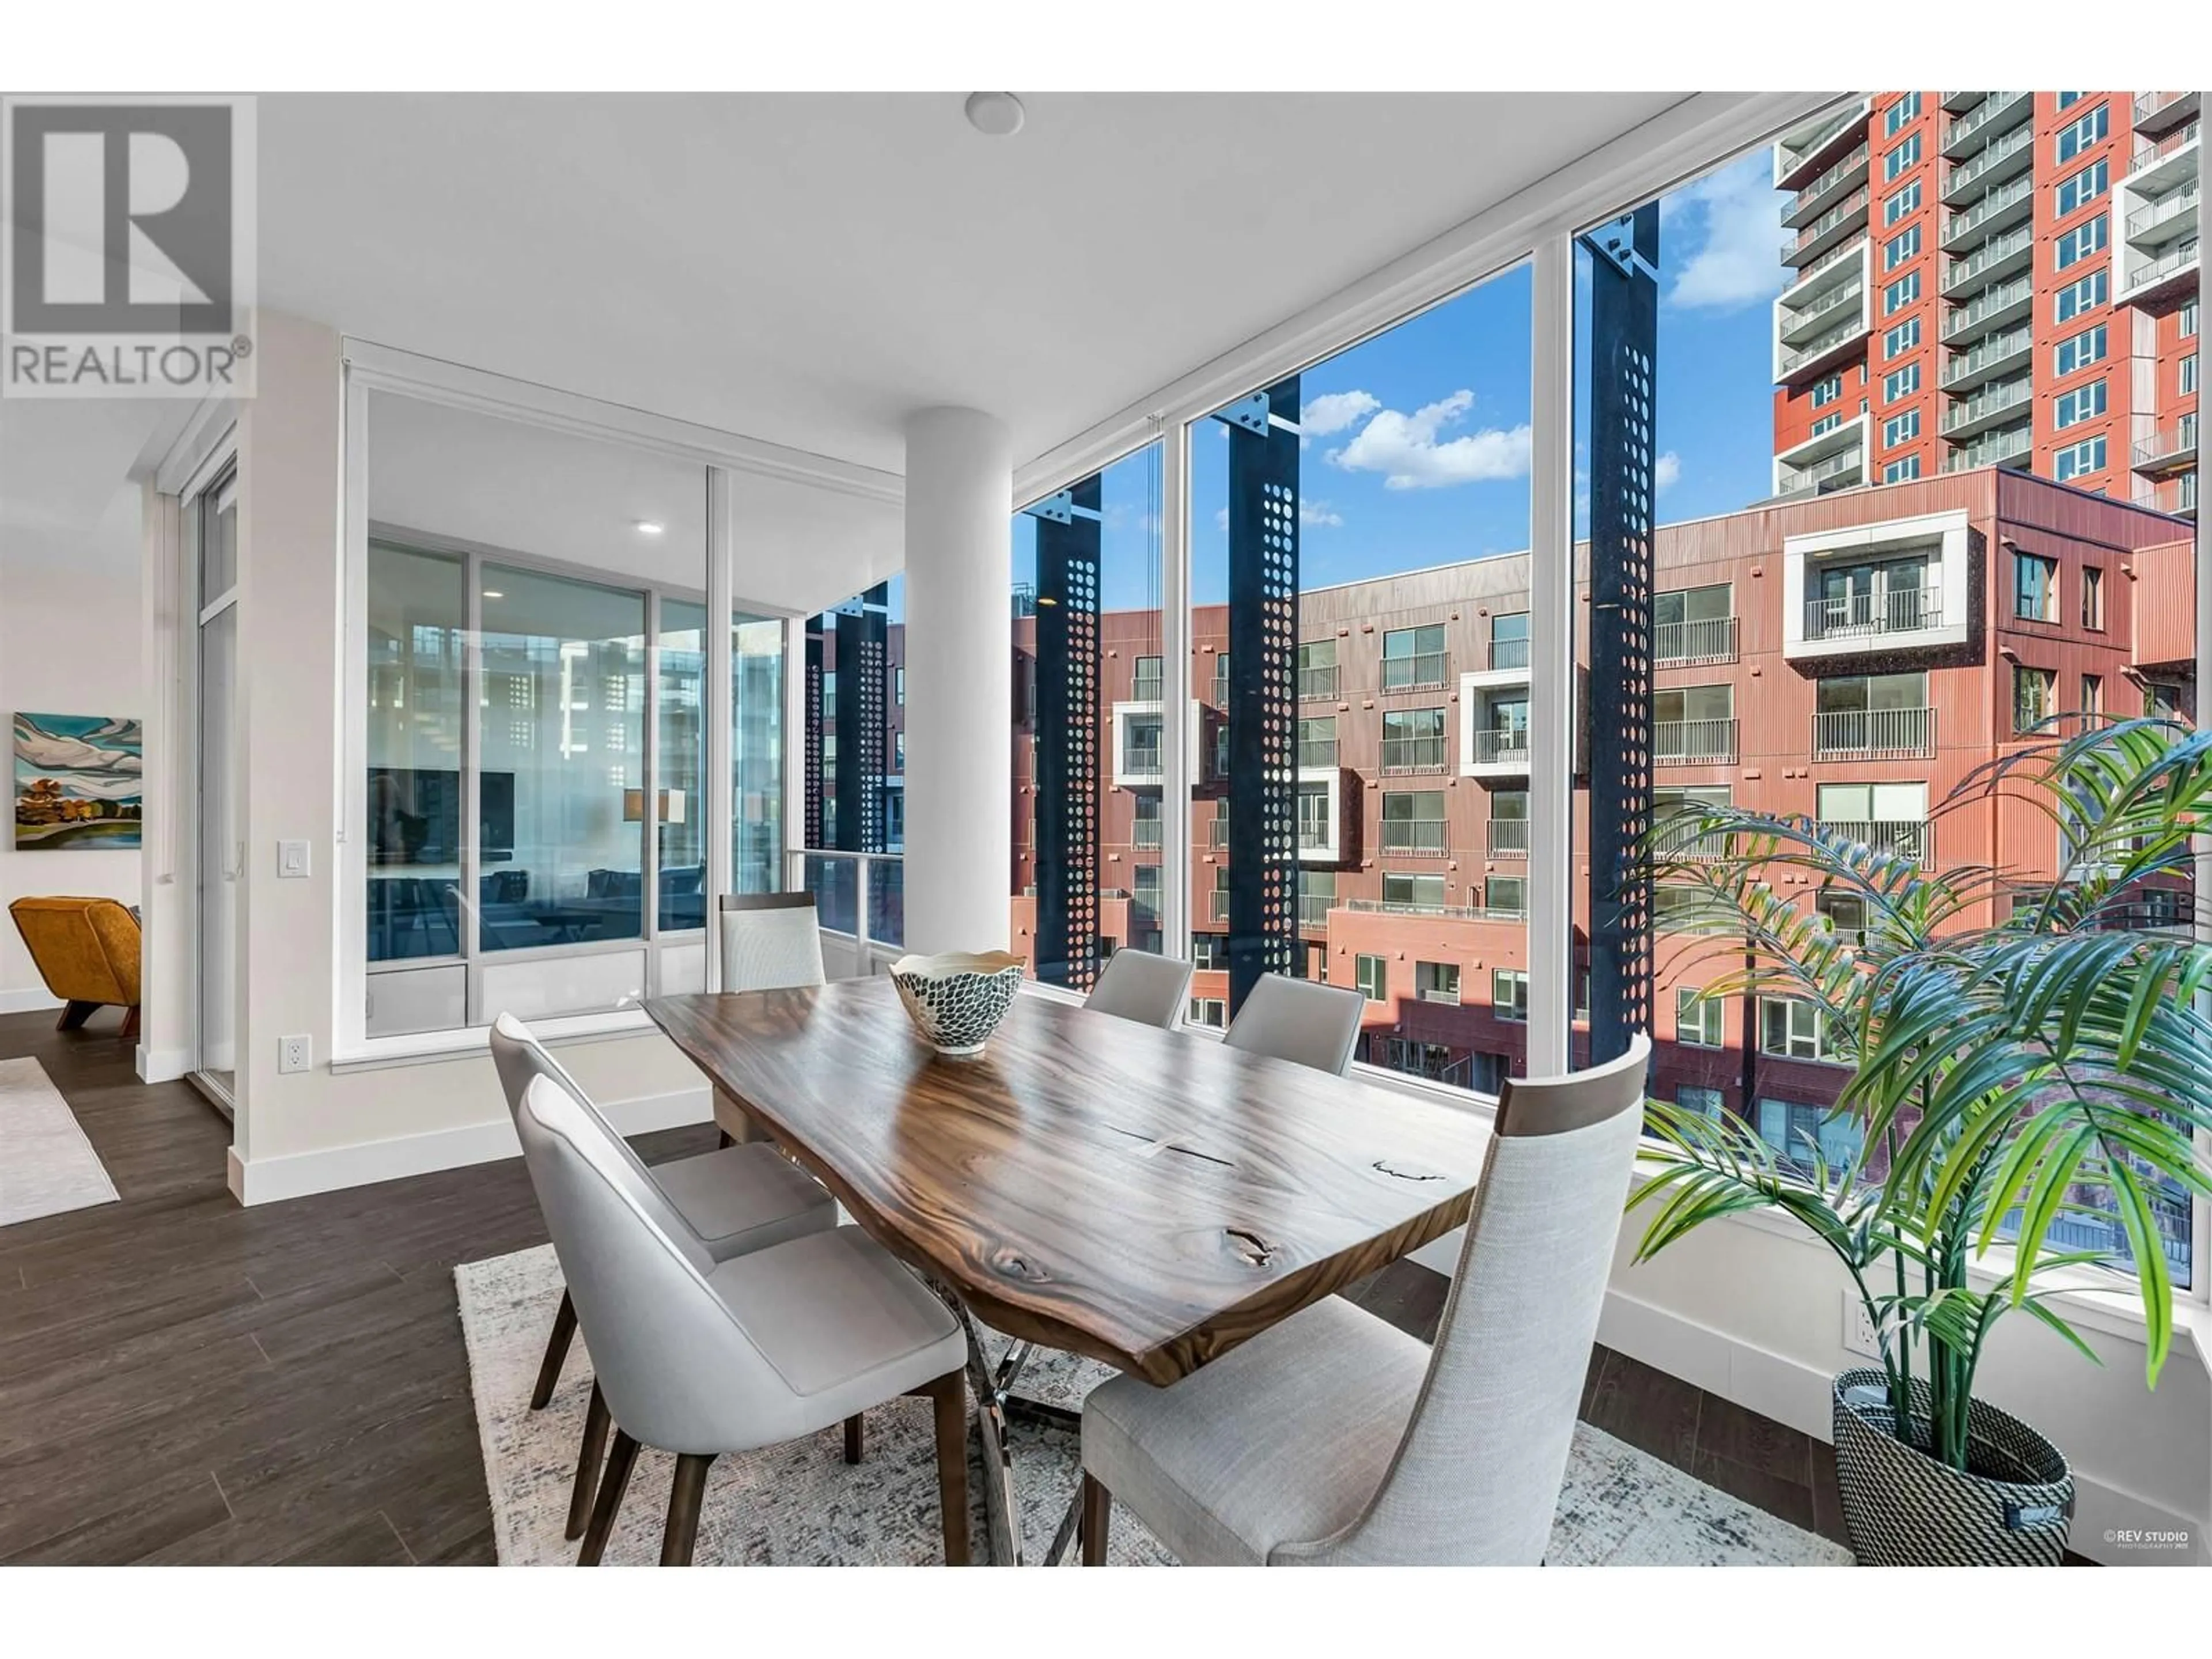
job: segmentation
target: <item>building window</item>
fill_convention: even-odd
[[[1228,969],[1227,936],[1220,933],[1195,933],[1191,935],[1191,953],[1194,969],[1197,971],[1224,971]]]
[[[1494,615],[1491,621],[1490,668],[1493,670],[1522,669],[1528,666],[1529,613],[1522,611]]]
[[[2198,328],[2198,310],[2200,301],[2192,298],[2181,307],[2179,314],[2178,337],[2189,338],[2196,337]]]
[[[1885,137],[1893,137],[1919,114],[1921,105],[1920,93],[1910,92],[1901,95],[1887,109],[1885,118]]]
[[[1381,1003],[1388,1000],[1388,960],[1381,955],[1360,954],[1356,958],[1356,987],[1369,1001]]]
[[[1865,901],[1860,894],[1836,891],[1825,891],[1815,897],[1815,908],[1830,933],[1850,936],[1862,942],[1866,925]]]
[[[1684,1085],[1678,1086],[1675,1103],[1679,1110],[1697,1115],[1714,1122],[1721,1121],[1724,1109],[1723,1096],[1719,1089],[1707,1086]]]
[[[1382,800],[1382,845],[1383,852],[1442,854],[1446,851],[1446,817],[1443,791],[1385,792]]]
[[[1834,374],[1825,378],[1815,384],[1811,393],[1810,401],[1812,408],[1818,409],[1840,398],[1843,392],[1843,381],[1840,374]]]
[[[2108,215],[2100,213],[2057,238],[2054,269],[2062,270],[2104,249],[2106,245]]]
[[[1304,698],[1334,698],[1338,694],[1338,641],[1332,638],[1301,643],[1298,648],[1299,696]]]
[[[1883,398],[1885,402],[1891,402],[1918,392],[1921,383],[1920,364],[1915,362],[1886,374],[1883,384]]]
[[[2103,678],[2100,675],[2084,673],[2081,680],[2081,695],[2079,713],[2093,719],[2103,716],[2105,708]]]
[[[1922,154],[1921,136],[1917,132],[1885,154],[1883,163],[1885,181],[1893,181],[1911,167],[1917,164]]]
[[[1385,771],[1443,769],[1446,761],[1445,710],[1440,708],[1385,711],[1382,720],[1380,767]]]
[[[1142,793],[1133,796],[1133,811],[1131,844],[1133,848],[1156,849],[1163,847],[1162,797],[1156,793]]]
[[[1387,631],[1383,636],[1382,689],[1386,691],[1443,685],[1445,677],[1444,626],[1440,623]]]
[[[897,706],[903,707],[906,702],[905,667],[902,665],[895,667],[894,672],[895,690],[895,702]]]
[[[1160,912],[1161,867],[1158,863],[1140,863],[1133,866],[1132,877],[1131,918],[1133,924],[1150,927],[1158,925]]]
[[[1685,986],[1677,988],[1677,1042],[1687,1046],[1712,1048],[1723,1048],[1725,1039],[1726,1000],[1723,999],[1702,999],[1699,988]]]
[[[1460,989],[1461,970],[1459,964],[1419,961],[1416,964],[1416,996],[1418,1000],[1456,1005],[1461,1002]]]
[[[1382,902],[1388,910],[1419,914],[1440,913],[1445,907],[1445,878],[1442,875],[1385,872],[1382,878]]]
[[[1485,908],[1493,916],[1510,919],[1525,918],[1527,912],[1527,878],[1519,876],[1495,875],[1487,881]]]
[[[1139,656],[1134,659],[1131,696],[1134,702],[1158,702],[1164,699],[1164,658],[1158,656]]]
[[[2101,435],[2056,452],[2053,456],[2052,477],[2063,483],[2102,471],[2106,465],[2106,439]]]
[[[2106,628],[2102,571],[2100,567],[2085,566],[2081,573],[2081,625],[2086,630],[2102,631]]]
[[[1194,997],[1189,1001],[1188,1021],[1191,1024],[1218,1030],[1225,1025],[1225,1004],[1222,999]]]
[[[1528,1018],[1528,974],[1522,969],[1494,969],[1492,982],[1492,1007],[1495,1017],[1502,1020],[1525,1024]]]
[[[1891,483],[1917,479],[1921,474],[1921,459],[1917,453],[1885,465],[1883,471],[1883,483]]]
[[[2146,718],[2172,720],[2184,719],[2187,702],[2181,687],[2172,683],[2149,681],[2144,684],[2143,713]]]
[[[2014,615],[2017,618],[2044,623],[2056,623],[2058,619],[2057,593],[2058,569],[2057,560],[2028,552],[2014,553]]]
[[[1921,319],[1916,317],[1887,331],[1884,338],[1884,356],[1887,360],[1918,347],[1922,338]]]
[[[1732,584],[1724,582],[1691,588],[1662,591],[1654,596],[1655,656],[1658,663],[1732,659],[1735,647]]]
[[[1891,418],[1885,422],[1883,430],[1883,442],[1886,448],[1917,438],[1920,429],[1920,414],[1917,409]]]
[[[1884,293],[1884,312],[1887,314],[1918,301],[1921,292],[1921,272],[1915,270],[1886,288]]]
[[[1335,902],[1336,872],[1330,871],[1303,871],[1300,877],[1298,902],[1300,927],[1307,928],[1324,928],[1327,925],[1328,913]]]
[[[1839,428],[1844,418],[1840,412],[1827,415],[1814,422],[1809,430],[1808,436],[1814,437],[1823,435],[1827,432]]]
[[[1921,227],[1916,223],[1904,232],[1885,242],[1883,249],[1883,270],[1887,271],[1896,268],[1919,253],[1921,247]]]
[[[2177,377],[2177,390],[2179,394],[2188,395],[2197,392],[2198,384],[2198,354],[2192,352],[2179,361]]]
[[[2060,181],[2054,191],[2056,216],[2063,218],[2102,196],[2108,187],[2108,163],[2100,159],[2089,167]]]
[[[2053,670],[2016,665],[2014,669],[2014,729],[2016,733],[2032,732],[2055,712],[2056,673]]]
[[[1832,1172],[1847,1169],[1857,1160],[1863,1133],[1850,1118],[1818,1105],[1761,1097],[1754,1107],[1757,1135],[1780,1158],[1802,1168],[1814,1168],[1816,1156]]]
[[[2104,360],[2107,349],[2107,325],[2100,325],[2060,341],[2054,349],[2054,373],[2060,378]]]
[[[2054,301],[2054,320],[2062,323],[2106,305],[2108,289],[2108,271],[2100,269],[2056,291]]]
[[[1806,1060],[1819,1060],[1831,1058],[1823,1015],[1817,1005],[1796,998],[1763,997],[1759,1000],[1761,1052],[1772,1057]]]
[[[1893,226],[1920,207],[1923,198],[1921,181],[1915,179],[1886,198],[1884,204],[1884,226]]]
[[[1339,754],[1336,716],[1329,715],[1299,719],[1298,723],[1298,765],[1302,768],[1330,768],[1337,765]]]
[[[2108,136],[2110,118],[2109,105],[2101,104],[2057,133],[2055,147],[2056,160],[2061,163],[2067,162]]]

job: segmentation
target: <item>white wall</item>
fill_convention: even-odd
[[[140,640],[139,489],[117,471],[102,498],[30,504],[36,479],[25,476],[34,462],[13,447],[0,461],[0,497],[12,507],[0,523],[0,717],[19,711],[143,718],[146,697]],[[142,853],[130,850],[17,850],[13,844],[13,746],[3,757],[10,806],[0,833],[0,910],[21,896],[61,894],[111,896],[135,905],[140,899]],[[0,1013],[55,1006],[12,924],[0,919]],[[112,1015],[95,1022],[104,1030]]]

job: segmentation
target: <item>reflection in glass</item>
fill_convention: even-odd
[[[705,925],[706,825],[705,818],[706,736],[703,720],[707,613],[704,605],[673,599],[662,602],[659,641],[659,702],[656,767],[658,927],[664,932],[702,928]],[[626,817],[632,805],[641,810],[644,804],[626,795]]]
[[[371,962],[460,955],[459,884],[461,878],[463,702],[462,671],[467,613],[465,561],[458,557],[373,542],[369,550],[367,589],[368,702],[367,725],[367,956]]]

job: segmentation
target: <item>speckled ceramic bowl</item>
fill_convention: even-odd
[[[924,1036],[942,1055],[969,1058],[981,1054],[988,1038],[1004,1018],[1019,986],[1025,958],[1004,952],[954,953],[931,956],[905,955],[891,963],[889,971],[911,1018]]]

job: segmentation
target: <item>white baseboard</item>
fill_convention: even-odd
[[[1832,1442],[1832,1377],[1826,1370],[1752,1345],[1614,1287],[1608,1291],[1598,1337],[1602,1345],[1802,1432],[1825,1445]],[[2076,1511],[2069,1541],[2076,1553],[2106,1565],[2212,1565],[2212,1543],[2203,1526],[2153,1502],[2075,1470]],[[2127,1530],[2177,1533],[2191,1540],[2190,1548],[2156,1552],[2118,1547],[2106,1541],[2111,1533]]]
[[[54,997],[44,986],[15,989],[0,989],[0,1014],[61,1009],[64,1005],[63,1000]]]
[[[189,1070],[190,1052],[181,1048],[161,1049],[151,1048],[142,1044],[136,1050],[137,1070],[141,1081],[149,1085],[182,1079]]]
[[[505,1118],[447,1129],[271,1158],[240,1160],[233,1148],[229,1172],[230,1189],[243,1205],[254,1206],[520,1156],[520,1147],[512,1121]],[[711,1091],[702,1087],[599,1104],[608,1119],[625,1136],[712,1121]]]

